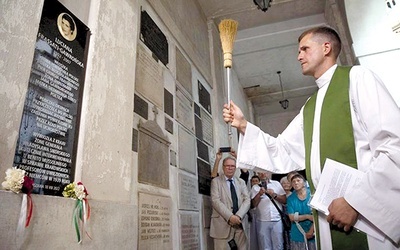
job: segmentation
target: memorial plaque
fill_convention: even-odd
[[[185,250],[197,250],[201,249],[200,242],[200,234],[199,217],[198,213],[194,213],[180,212],[179,216],[181,235],[180,249]]]
[[[196,104],[198,103],[194,102],[194,111],[196,115],[200,117],[201,116],[200,111],[200,106]]]
[[[90,32],[88,27],[83,24],[77,17],[57,1],[45,0],[36,40],[35,48],[28,88],[24,106],[14,160],[14,167],[25,170],[28,176],[34,181],[33,188],[33,193],[40,194],[62,196],[63,188],[73,180],[75,169],[81,107]]]
[[[170,117],[174,117],[173,112],[174,107],[173,104],[173,96],[168,90],[164,89],[164,112],[170,116]]]
[[[202,208],[203,216],[203,222],[204,228],[210,228],[211,217],[212,213],[212,205],[211,198],[208,196],[202,196],[203,198],[203,210]]]
[[[211,115],[210,115],[203,109],[201,109],[201,116],[202,134],[202,139],[210,145],[213,145],[213,123]]]
[[[140,37],[143,42],[155,55],[164,65],[167,65],[169,61],[168,54],[168,41],[166,37],[149,15],[146,11],[141,11],[141,37]]]
[[[193,102],[185,96],[181,90],[177,87],[176,90],[176,120],[185,127],[191,131],[194,132],[193,121],[193,110],[192,105],[193,107]]]
[[[153,249],[172,249],[171,226],[171,199],[166,197],[141,193],[139,193],[139,232],[138,249],[144,249],[142,250]]]
[[[137,152],[138,152],[138,130],[137,130],[133,128],[132,135],[132,151]]]
[[[165,116],[165,131],[166,129],[169,133],[173,134],[174,132],[174,124],[172,120]]]
[[[202,106],[211,114],[211,106],[210,95],[209,93],[200,81],[198,81],[198,87],[199,101]]]
[[[207,162],[209,162],[209,150],[207,145],[201,141],[199,140],[197,140],[197,153],[198,157],[202,159]]]
[[[198,192],[198,188],[197,181],[195,178],[179,173],[179,209],[184,210],[199,210]]]
[[[176,48],[176,73],[177,81],[185,88],[188,93],[192,96],[192,72],[190,63],[187,60],[178,48]]]
[[[194,116],[195,120],[195,132],[196,136],[199,140],[203,140],[203,127],[201,119],[196,115]]]
[[[135,94],[134,95],[134,112],[141,116],[142,117],[147,120],[148,118],[148,103],[139,96]]]
[[[211,176],[211,169],[209,164],[205,162],[200,159],[197,159],[198,177],[198,181],[199,193],[201,194],[210,196]]]
[[[164,86],[163,69],[161,65],[156,61],[152,58],[142,45],[138,44],[137,57],[136,73],[136,77],[135,90],[163,111]]]
[[[140,122],[138,127],[139,129],[139,141],[138,164],[138,181],[142,183],[148,184],[168,189],[169,187],[169,144],[168,137],[164,135],[161,129],[155,121],[148,121],[144,123]]]
[[[196,140],[194,136],[181,126],[178,126],[178,142],[179,168],[187,171],[191,173],[196,174]]]

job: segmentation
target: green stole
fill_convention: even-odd
[[[334,73],[324,98],[321,110],[320,127],[320,164],[322,172],[326,157],[350,166],[357,169],[357,162],[350,109],[349,94],[349,74],[351,67],[342,67],[338,66]],[[337,227],[331,225],[331,233],[333,250],[337,250],[368,249],[367,236],[352,229],[350,233],[347,233]],[[305,163],[306,165],[306,174],[310,184],[311,194],[315,192],[311,177],[310,164],[311,148],[314,118],[317,92],[308,101],[305,105],[303,112],[304,120]],[[317,237],[319,237],[318,217],[317,211],[313,210],[314,222],[316,229]],[[320,241],[318,238],[318,249],[320,249]]]

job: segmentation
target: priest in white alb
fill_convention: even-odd
[[[225,122],[230,122],[240,133],[237,164],[239,168],[270,171],[274,173],[287,173],[294,170],[305,169],[312,193],[317,187],[326,159],[331,159],[357,169],[365,173],[358,185],[341,197],[333,200],[329,207],[329,215],[314,211],[314,217],[316,228],[316,237],[318,249],[326,250],[365,249],[400,249],[400,207],[398,203],[400,196],[400,110],[380,79],[371,71],[360,66],[346,67],[338,66],[336,62],[341,49],[341,41],[336,31],[328,27],[318,27],[305,31],[299,38],[298,61],[300,62],[303,74],[313,76],[319,89],[313,96],[309,98],[299,113],[282,133],[276,137],[271,136],[246,120],[240,108],[233,103],[225,104],[223,114]],[[380,237],[374,237],[353,228],[354,224],[361,218],[365,220],[380,233]]]

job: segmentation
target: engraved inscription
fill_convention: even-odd
[[[168,57],[168,41],[166,37],[157,25],[152,19],[146,11],[141,11],[141,39],[146,45],[157,57],[164,65],[167,65],[169,60]]]
[[[135,94],[134,97],[134,112],[141,116],[145,119],[147,120],[148,118],[148,103],[139,96]]]
[[[159,196],[140,193],[139,194],[139,249],[155,249],[154,247],[162,249],[171,249],[172,246],[170,217],[171,209],[171,202],[170,198]]]
[[[135,91],[140,94],[154,104],[160,109],[163,110],[164,87],[163,78],[163,71],[162,67],[158,62],[153,59],[142,45],[138,44],[137,59],[136,74],[136,78]]]
[[[194,174],[196,174],[196,146],[195,137],[185,129],[181,126],[179,126],[178,129],[178,139],[179,155],[178,153],[179,159],[179,168],[185,170]]]
[[[198,192],[197,181],[195,178],[187,176],[183,174],[179,174],[179,209],[188,210],[199,210],[198,196]]]
[[[199,101],[202,106],[211,114],[211,106],[210,95],[209,93],[200,81],[198,81],[198,87]]]
[[[210,195],[211,177],[211,169],[209,164],[205,162],[200,159],[197,159],[198,177],[198,181],[199,193],[202,194],[206,195]]]
[[[201,141],[199,140],[197,140],[197,149],[198,157],[204,160],[204,161],[209,162],[209,150],[207,145]]]
[[[193,110],[192,105],[193,107],[193,102],[186,97],[178,87],[176,90],[176,120],[185,127],[191,131],[194,132],[193,119]]]
[[[176,50],[176,68],[177,80],[185,89],[191,96],[192,94],[192,75],[191,66],[190,64],[179,49],[177,47]]]
[[[198,213],[181,213],[180,215],[181,243],[181,249],[190,250],[196,250],[200,249],[200,243],[199,239],[200,239],[199,217]]]
[[[201,116],[202,134],[202,139],[206,142],[211,145],[213,145],[213,123],[211,115],[210,115],[203,109],[201,109]]]

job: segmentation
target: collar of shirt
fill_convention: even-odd
[[[236,187],[235,177],[234,179],[234,177],[230,178],[228,178],[225,176],[227,186],[228,186],[229,189],[230,187],[230,181],[229,180],[231,179],[233,184],[236,190],[237,185]]]
[[[329,83],[337,67],[337,63],[330,68],[320,77],[316,80],[316,85],[317,83],[318,88],[322,88],[324,86]]]
[[[234,177],[230,178],[229,178],[225,176],[226,182],[229,184],[230,183],[229,180],[233,180],[232,181],[235,185],[235,180]]]

